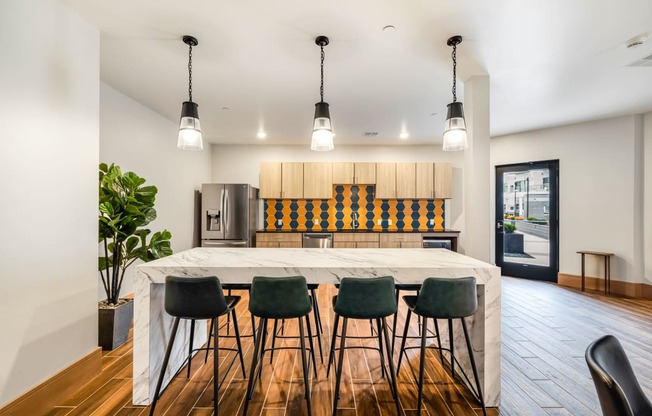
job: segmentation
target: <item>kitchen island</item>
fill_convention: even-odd
[[[467,319],[487,407],[497,407],[500,403],[500,268],[445,249],[331,249],[245,248],[196,248],[138,266],[134,283],[135,299],[134,332],[133,404],[145,405],[151,402],[172,325],[172,318],[163,312],[164,284],[166,275],[187,276],[200,276],[215,275],[224,283],[250,283],[254,275],[283,276],[304,275],[308,283],[335,284],[343,277],[352,276],[356,277],[393,276],[397,283],[418,284],[428,277],[456,277],[475,276],[478,284],[478,312]],[[188,322],[181,323],[164,382],[165,386],[185,359],[190,331]],[[471,373],[462,331],[457,328],[455,342],[456,357],[467,372]],[[194,345],[202,345],[207,339],[206,324],[197,324]],[[448,345],[447,325],[440,325],[443,347]]]

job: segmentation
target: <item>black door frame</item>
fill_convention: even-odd
[[[502,274],[508,276],[521,277],[530,279],[557,282],[557,276],[559,269],[559,159],[542,161],[519,163],[495,166],[495,253],[496,265],[501,268]],[[538,168],[548,168],[550,173],[549,186],[550,209],[548,221],[549,225],[549,266],[543,266],[504,262],[504,234],[503,230],[504,214],[503,187],[504,189],[503,174],[510,172],[518,172]]]

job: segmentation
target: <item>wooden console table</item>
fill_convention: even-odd
[[[591,251],[577,251],[577,253],[581,254],[581,291],[585,291],[585,257],[587,254],[590,255],[599,256],[604,258],[605,270],[604,276],[605,282],[605,294],[610,294],[610,258],[616,254],[612,253]]]

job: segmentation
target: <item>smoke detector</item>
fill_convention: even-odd
[[[644,44],[647,39],[647,35],[640,35],[630,39],[625,42],[625,47],[628,49],[639,46],[643,44]]]

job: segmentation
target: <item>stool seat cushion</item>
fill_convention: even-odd
[[[308,292],[306,281],[303,276],[281,277],[271,277],[257,276],[253,278],[249,306],[249,311],[255,316],[268,319],[285,319],[302,317],[310,313],[312,309],[312,305]]]
[[[335,300],[334,309],[337,314],[345,318],[360,319],[374,319],[386,317],[395,313],[397,309],[397,305],[395,296],[394,279],[390,276],[368,278],[346,277],[341,279],[340,284],[339,293]]]
[[[166,312],[172,316],[187,319],[211,319],[216,318],[230,311],[229,307],[225,299],[219,279],[215,276],[197,277],[193,277],[167,276],[165,284],[165,296],[164,307]]]
[[[463,318],[471,315],[476,312],[478,305],[476,279],[475,277],[464,277],[460,278],[429,278],[425,279],[414,307],[414,312],[424,317],[439,319],[450,319]]]

